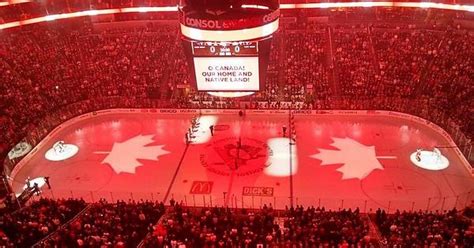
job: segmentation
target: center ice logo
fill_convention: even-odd
[[[235,138],[224,138],[207,145],[204,153],[200,154],[200,161],[202,166],[214,173],[225,176],[230,176],[234,171],[236,176],[244,176],[262,172],[264,168],[270,165],[267,158],[272,155],[272,152],[266,143],[255,139],[245,138],[240,140]]]
[[[320,152],[311,156],[311,157],[322,161],[320,165],[327,165],[344,164],[336,170],[342,173],[342,179],[350,179],[354,178],[363,179],[369,175],[373,171],[377,169],[383,170],[384,168],[378,159],[392,159],[396,157],[388,156],[377,156],[375,150],[375,146],[366,146],[350,138],[333,138],[332,146],[339,150],[335,150],[319,149]]]
[[[124,172],[131,173],[135,173],[136,167],[142,166],[142,163],[137,160],[138,159],[154,160],[156,161],[159,156],[169,153],[169,152],[161,148],[165,145],[153,146],[148,146],[156,141],[153,140],[153,135],[138,135],[123,142],[115,142],[110,152],[94,152],[100,154],[108,154],[102,162],[109,164],[116,173]]]

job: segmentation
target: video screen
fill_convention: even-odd
[[[259,61],[258,57],[194,57],[194,63],[197,87],[198,91],[259,91]]]

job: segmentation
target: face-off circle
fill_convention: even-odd
[[[415,209],[433,209],[438,208],[441,201],[442,195],[439,186],[431,179],[411,169],[393,168],[385,168],[384,170],[376,171],[365,179],[361,181],[361,189],[367,197],[381,207],[393,209],[409,209],[412,207]],[[412,206],[413,202],[416,202],[416,206]]]
[[[205,150],[200,156],[200,162],[203,167],[216,174],[224,176],[229,176],[233,173],[238,176],[246,176],[262,172],[267,167],[271,165],[269,157],[273,155],[272,151],[266,143],[252,138],[246,138],[238,139],[233,137],[218,140],[210,144],[206,145]]]
[[[95,161],[85,160],[80,160],[60,167],[51,174],[51,181],[54,187],[54,190],[58,192],[64,192],[69,193],[70,190],[78,192],[74,193],[79,195],[80,191],[88,192],[93,191],[97,191],[107,186],[113,176],[113,169],[112,171],[108,165],[98,165]]]

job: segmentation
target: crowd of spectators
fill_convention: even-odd
[[[374,47],[378,57],[378,68],[380,72],[375,79],[376,85],[379,85],[382,94],[391,95],[400,95],[404,97],[414,97],[418,92],[413,91],[417,89],[412,85],[420,85],[422,74],[426,72],[426,68],[436,52],[436,47],[440,41],[440,37],[438,33],[421,30],[413,30],[405,29],[401,30],[395,29],[374,29]]]
[[[188,247],[254,247],[258,244],[268,242],[277,242],[274,238],[281,238],[280,227],[274,223],[274,218],[272,209],[265,208],[261,213],[253,214],[247,214],[237,213],[228,208],[204,208],[200,211],[195,211],[185,208],[178,204],[174,205],[173,212],[164,217],[161,223],[156,226],[152,236],[147,239],[144,244],[145,247],[164,247],[178,244]],[[271,235],[275,233],[275,237]]]
[[[184,208],[180,205],[175,205],[154,228],[153,233],[144,241],[144,247],[176,247],[180,245],[187,247],[324,247],[369,247],[374,241],[369,235],[368,222],[363,220],[358,210],[353,210],[328,211],[323,208],[310,208],[304,209],[301,205],[278,212],[271,207],[265,205],[259,210],[239,210],[219,207],[196,209]]]
[[[81,11],[85,11],[93,9],[97,10],[104,9],[118,8],[141,7],[170,6],[176,6],[179,0],[41,0],[43,1],[32,0],[28,1],[22,1],[16,4],[10,4],[0,8],[0,23],[29,19],[48,15],[70,13]]]
[[[333,28],[334,46],[334,59],[336,66],[336,76],[343,94],[349,97],[357,97],[361,96],[372,97],[376,95],[376,87],[373,81],[374,81],[376,72],[374,64],[376,59],[371,49],[370,36],[367,26],[361,24],[360,26],[355,24],[352,26],[337,26]]]
[[[455,209],[443,212],[397,212],[389,214],[380,209],[370,215],[376,227],[370,228],[370,218],[354,209],[327,210],[323,207],[307,207],[299,206],[278,210],[266,205],[259,209],[236,209],[225,207],[206,207],[202,208],[186,207],[171,200],[167,208],[162,202],[152,202],[146,200],[108,203],[104,200],[88,205],[81,199],[41,199],[31,202],[29,206],[12,213],[7,213],[0,216],[0,247],[27,247],[37,244],[41,247],[138,247],[224,247],[377,247],[381,244],[390,247],[472,247],[474,243],[474,227],[472,223],[472,209],[468,208],[462,213]],[[380,232],[381,236],[377,237],[376,232]]]
[[[412,18],[414,23],[397,25],[392,22],[397,12],[391,10],[385,15],[378,14],[375,22],[322,24],[307,21],[298,14],[295,23],[284,23],[274,39],[268,67],[266,87],[255,95],[243,100],[258,103],[247,105],[251,107],[276,107],[289,106],[283,102],[295,103],[297,108],[332,109],[385,109],[411,113],[439,122],[432,113],[443,111],[468,135],[473,133],[472,116],[473,103],[472,96],[474,87],[472,83],[474,50],[472,45],[473,37],[467,30],[449,26],[432,28],[426,23],[419,24],[420,19]],[[4,31],[0,37],[0,78],[1,99],[0,104],[0,153],[4,154],[17,142],[28,135],[40,136],[50,129],[42,123],[47,116],[80,102],[82,106],[78,110],[96,110],[92,105],[100,106],[102,101],[111,102],[98,98],[120,99],[116,104],[106,104],[112,107],[134,107],[163,106],[160,102],[165,102],[174,107],[241,107],[237,100],[223,100],[194,90],[190,84],[190,75],[179,35],[178,27],[173,21],[144,23],[132,25],[111,25],[107,23],[92,23],[90,18],[77,18]],[[410,13],[404,9],[400,15],[405,19]],[[379,18],[386,16],[390,21],[389,25]],[[418,15],[419,11],[412,11],[411,15]]]
[[[465,133],[472,133],[472,109],[474,103],[472,97],[474,90],[472,82],[474,63],[472,58],[474,51],[466,41],[472,40],[472,35],[465,30],[453,29],[442,31],[422,29],[413,26],[407,29],[398,29],[376,28],[374,32],[374,45],[379,61],[380,72],[375,81],[381,90],[381,95],[390,96],[400,96],[406,98],[418,99],[425,98],[445,108],[454,119],[457,124],[462,126],[464,122]]]
[[[285,69],[285,78],[283,92],[284,99],[291,101],[297,101],[301,102],[316,99],[326,98],[331,95],[332,89],[329,84],[329,76],[328,72],[330,68],[327,64],[329,60],[328,52],[328,37],[327,32],[324,28],[320,30],[312,28],[307,28],[309,29],[290,31],[286,33],[284,50],[286,61],[284,61]]]
[[[473,132],[474,87],[472,83],[474,72],[474,50],[472,33],[457,26],[434,26],[423,23],[421,18],[407,18],[414,23],[393,24],[395,13],[391,11],[387,22],[383,23],[383,15],[378,15],[376,22],[350,23],[310,23],[299,25],[300,15],[292,25],[282,24],[281,30],[274,38],[268,67],[266,87],[252,97],[244,98],[246,108],[286,108],[341,109],[378,109],[399,111],[417,115],[434,122],[449,130],[455,123],[471,139]],[[193,90],[190,84],[190,75],[175,20],[127,25],[116,25],[105,23],[92,23],[91,18],[77,18],[68,20],[32,25],[16,29],[2,31],[0,38],[0,141],[0,154],[5,155],[17,142],[26,137],[28,143],[34,145],[54,127],[76,115],[105,108],[126,107],[203,107],[236,108],[244,107],[236,99],[224,100]],[[86,243],[92,239],[79,231],[70,229]],[[355,244],[360,241],[360,237],[344,238],[348,243]],[[56,241],[69,244],[78,241],[63,237]],[[419,12],[403,11],[400,16],[404,18]],[[26,242],[24,237],[13,237],[10,242]],[[33,232],[34,241],[43,235]]]
[[[61,22],[57,27],[39,25],[31,29],[5,32],[0,39],[0,67],[4,73],[0,74],[1,86],[1,131],[2,141],[13,140],[23,136],[39,125],[39,120],[65,107],[82,101],[84,105],[96,103],[98,98],[126,97],[130,103],[140,99],[154,99],[156,89],[166,89],[166,83],[173,67],[171,60],[178,49],[171,49],[166,41],[177,37],[175,25],[161,25],[154,28],[152,32],[146,27],[127,29],[93,30],[91,23],[84,19]],[[2,143],[3,148],[9,143]]]
[[[393,214],[388,215],[383,211],[378,209],[374,217],[376,223],[383,237],[383,242],[390,247],[474,247],[474,233],[472,227],[472,220],[461,214],[455,209],[444,213],[438,212],[403,212],[397,211]]]
[[[373,239],[368,235],[369,231],[368,223],[362,219],[358,209],[353,210],[349,209],[345,210],[333,211],[329,210],[327,211],[323,208],[315,208],[313,207],[305,209],[301,206],[294,209],[291,208],[284,213],[288,218],[285,222],[285,227],[291,230],[289,237],[293,242],[304,241],[303,246],[314,246],[319,247],[320,245],[332,247],[336,246],[345,247],[349,247],[354,246],[359,247],[369,246]]]
[[[86,207],[86,203],[81,199],[62,199],[58,200],[46,199],[41,199],[34,202],[29,206],[11,213],[3,213],[0,216],[0,247],[29,247],[56,230]]]
[[[161,202],[154,202],[145,200],[109,203],[103,200],[88,205],[81,199],[41,199],[31,202],[29,206],[12,213],[6,213],[0,216],[0,247],[28,247],[36,244],[40,247],[134,247],[239,247],[377,247],[381,244],[390,247],[472,247],[474,243],[474,227],[472,223],[472,209],[468,208],[462,213],[455,209],[443,212],[396,212],[391,214],[379,209],[370,218],[356,209],[327,210],[323,207],[307,207],[299,206],[277,210],[264,204],[261,209],[237,209],[226,207],[206,207],[202,208],[186,207],[171,200],[168,208]],[[370,221],[376,225],[370,228]],[[376,235],[379,231],[381,236]]]
[[[87,210],[75,218],[66,226],[60,229],[47,239],[41,242],[40,247],[136,247],[143,239],[148,232],[165,211],[164,203],[147,201],[142,200],[138,202],[132,201],[127,202],[121,201],[114,203],[108,203],[102,200],[97,203],[92,204]]]
[[[374,23],[364,19],[362,23],[308,23],[299,26],[300,14],[293,24],[283,24],[273,41],[265,89],[246,100],[251,108],[284,108],[289,107],[323,109],[388,109],[415,114],[446,127],[454,123],[472,139],[474,99],[474,58],[473,33],[454,25],[431,25],[414,10],[390,11],[385,14],[377,13]],[[175,21],[133,25],[93,24],[89,18],[78,18],[2,31],[0,38],[0,153],[5,154],[20,138],[28,137],[28,142],[34,145],[55,126],[76,115],[101,109],[117,107],[203,107],[240,108],[239,100],[224,100],[197,92],[190,85],[190,76]],[[371,242],[366,221],[362,220],[358,210],[333,212],[320,209],[296,207],[277,215],[270,206],[254,212],[217,208],[196,211],[176,205],[159,226],[153,226],[165,211],[163,204],[148,202],[118,202],[114,204],[100,202],[93,205],[72,222],[56,232],[43,245],[51,247],[102,246],[128,247],[137,245],[148,231],[155,233],[144,243],[148,247],[172,246],[182,243],[190,247],[225,247],[229,245],[251,246],[257,245],[292,244],[308,247],[322,245],[346,247],[367,245]],[[468,222],[455,211],[445,213],[397,212],[391,216],[377,211],[375,221],[388,245],[402,247],[436,245],[442,247],[460,246],[472,247],[474,243]],[[57,229],[87,206],[82,200],[52,200],[42,199],[23,209],[0,216],[0,246],[13,247],[30,246]],[[157,1],[103,1],[63,1],[46,1],[52,13],[71,12],[92,5],[102,8],[113,6],[126,7],[141,3],[152,4]],[[36,8],[37,1],[27,4],[13,5],[0,13],[4,21],[17,18],[23,19],[42,14],[43,8]],[[441,122],[439,116],[451,116],[451,123]],[[347,20],[347,12],[332,13],[336,18],[343,14]],[[373,12],[357,20],[373,17]]]

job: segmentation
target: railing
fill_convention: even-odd
[[[55,199],[62,198],[80,198],[89,203],[94,203],[104,200],[112,203],[120,200],[127,201],[162,201],[168,203],[172,200],[187,207],[216,207],[225,206],[236,209],[260,209],[266,206],[271,206],[275,209],[284,209],[291,205],[289,196],[246,196],[239,194],[233,194],[224,196],[224,194],[187,194],[171,193],[166,200],[164,192],[151,192],[104,191],[66,190],[44,189],[42,193],[38,196],[35,195],[32,200],[42,197]],[[372,199],[368,198],[362,199],[348,197],[346,198],[333,198],[313,196],[294,196],[294,207],[299,205],[306,206],[323,207],[328,210],[353,209],[358,208],[363,213],[373,213],[379,208],[384,210],[388,213],[392,213],[397,210],[416,211],[442,211],[453,209],[463,209],[471,204],[474,199],[474,192],[470,191],[454,196],[427,197],[408,200],[392,199]]]
[[[392,99],[388,97],[383,99],[385,103],[390,102],[399,104],[393,104],[387,108],[384,103],[378,103],[375,99],[347,101],[342,99],[340,100],[336,99],[323,103],[323,109],[363,109],[367,110],[374,109],[399,111],[421,117],[438,125],[448,132],[455,143],[468,161],[474,160],[474,151],[472,142],[461,130],[454,120],[446,114],[442,110],[438,110],[436,106],[426,106],[414,100],[408,100]],[[147,99],[139,99],[133,100],[122,97],[112,97],[89,101],[91,100],[79,102],[66,106],[47,116],[33,129],[28,131],[28,135],[23,139],[34,147],[38,143],[53,129],[62,123],[76,116],[89,112],[110,108],[134,108],[138,107],[145,108],[164,108],[171,107],[172,103]],[[7,158],[4,161],[4,171],[5,175],[9,175],[21,158],[11,160]],[[281,108],[287,108],[298,109],[305,105],[297,102],[295,103],[288,102],[287,104],[281,104]],[[214,108],[221,105],[218,102],[212,105],[201,104],[199,107],[203,108],[209,107]],[[236,108],[240,106],[251,106],[250,102],[242,102],[239,104],[234,104]],[[261,102],[260,107],[266,109],[272,107],[266,102]],[[223,102],[222,106],[228,106],[228,102]],[[190,105],[187,107],[198,107],[197,105]]]
[[[364,214],[366,215],[361,216],[363,220],[367,222],[369,226],[369,236],[373,237],[377,242],[378,247],[385,247],[382,241],[382,239],[380,231],[377,225],[373,221],[370,217],[369,214]]]
[[[103,109],[122,107],[131,108],[131,107],[142,106],[146,108],[152,108],[169,107],[170,103],[155,100],[145,99],[138,99],[134,100],[123,97],[106,97],[100,99],[80,101],[63,107],[52,113],[50,113],[46,116],[37,124],[35,128],[28,130],[26,136],[23,140],[34,147],[56,127],[68,120],[79,115]],[[23,158],[17,158],[11,160],[7,157],[4,161],[3,166],[4,174],[9,176],[15,165]]]
[[[146,234],[144,238],[137,246],[137,248],[141,248],[144,247],[146,240],[151,238],[153,235],[153,233],[150,233],[150,232]],[[166,213],[161,216],[157,222],[157,226],[159,224],[165,224],[164,221],[170,216],[170,212],[169,214],[167,209]]]
[[[443,210],[455,207],[462,208],[468,205],[472,197],[470,192],[460,195],[441,198],[428,198],[420,200],[406,202],[387,200],[374,204],[370,199],[331,199],[315,197],[307,197],[295,196],[293,204],[324,206],[333,209],[352,207],[358,207],[365,212],[369,212],[375,208],[382,207],[389,211],[399,208],[410,210],[425,210],[436,209]],[[34,147],[40,141],[55,127],[67,120],[81,114],[97,110],[118,107],[126,107],[139,106],[147,108],[170,107],[171,103],[142,99],[133,101],[119,97],[101,99],[100,102],[92,101],[79,102],[68,106],[48,116],[34,129],[29,131],[29,135],[24,139]],[[402,100],[398,99],[398,104],[393,104],[390,108],[398,111],[402,111],[425,118],[445,128],[457,145],[459,149],[468,160],[473,158],[473,151],[471,142],[448,115],[434,107],[427,111],[428,107],[416,101]],[[276,208],[283,208],[290,205],[289,199],[269,198],[265,197],[229,196],[197,195],[184,195],[180,197],[175,196],[175,200],[182,201],[189,206],[228,205],[237,208],[259,208],[266,204],[271,204]],[[95,191],[81,192],[72,190],[68,192],[45,191],[48,197],[54,198],[63,197],[83,198],[89,202],[96,202],[102,198],[112,201],[119,199],[132,199],[169,200],[164,198],[167,192],[117,192]],[[348,103],[337,99],[328,103],[327,108],[354,109],[372,109],[378,106],[377,101],[372,100],[358,100]],[[4,165],[4,174],[9,175],[20,159],[10,160],[6,158]],[[281,108],[291,107],[295,109],[303,107],[303,103],[292,103],[281,104]],[[252,105],[247,102],[242,102],[231,106]],[[385,99],[385,102],[397,102],[392,99]]]
[[[79,218],[81,216],[90,209],[91,205],[89,204],[81,211],[72,218],[55,230],[39,241],[34,245],[31,247],[43,247],[45,241],[49,240],[53,235],[58,233],[61,229],[63,229]]]
[[[151,192],[111,191],[103,191],[73,190],[68,190],[42,189],[42,191],[39,195],[35,195],[29,200],[32,201],[36,200],[42,197],[54,199],[67,198],[82,199],[89,203],[97,203],[103,200],[112,203],[121,200],[127,201],[131,200],[134,201],[147,200],[155,202],[156,201],[163,201],[165,192]]]

